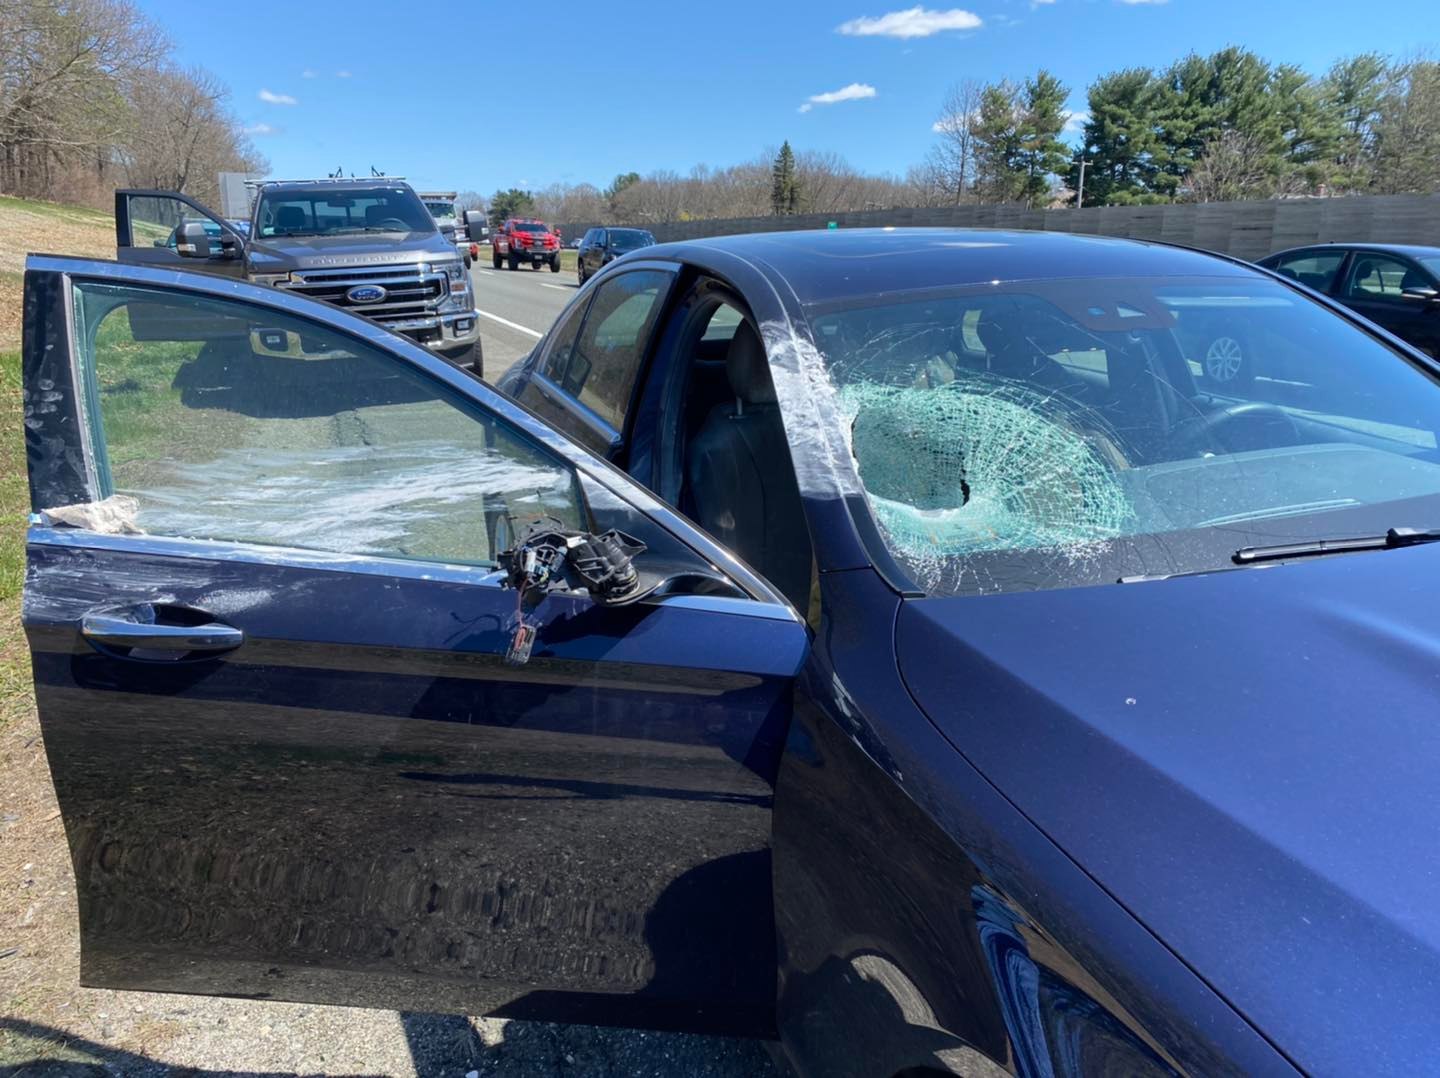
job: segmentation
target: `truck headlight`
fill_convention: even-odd
[[[278,286],[290,283],[291,277],[289,272],[283,273],[267,273],[249,274],[249,280],[253,283],[271,286]]]
[[[446,313],[470,309],[470,293],[468,276],[462,263],[457,262],[440,267],[447,278],[447,295],[440,304],[440,310]]]

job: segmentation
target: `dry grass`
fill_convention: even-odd
[[[18,348],[21,334],[21,303],[24,260],[28,253],[52,253],[111,259],[115,256],[114,217],[93,210],[0,196],[0,350]]]

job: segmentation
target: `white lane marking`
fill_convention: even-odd
[[[495,272],[481,269],[476,269],[471,271],[482,275],[491,276],[495,275]]]
[[[529,328],[487,311],[476,309],[477,314],[512,329],[537,339],[543,337],[542,333]]]
[[[568,292],[574,290],[569,286],[563,286],[548,284],[542,282],[540,286],[556,290],[566,291]]]

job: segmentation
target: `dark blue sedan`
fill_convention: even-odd
[[[1239,263],[1162,246],[1063,235],[897,231],[753,236],[649,248],[600,271],[498,393],[379,326],[278,290],[127,265],[32,256],[26,278],[26,433],[33,503],[24,607],[42,726],[76,871],[85,984],[776,1037],[802,1075],[1421,1073],[1440,1049],[1432,999],[1440,974],[1436,682],[1439,665],[1440,392],[1431,362],[1286,279]],[[1268,344],[1285,376],[1216,381],[1200,347],[1219,327]]]

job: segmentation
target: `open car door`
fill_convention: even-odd
[[[35,256],[26,270],[25,417],[32,505],[24,611],[44,740],[70,843],[79,899],[83,982],[89,985],[756,1034],[773,1030],[775,967],[769,849],[773,784],[788,722],[791,682],[808,649],[807,629],[763,581],[624,477],[494,392],[413,344],[365,321],[277,290],[136,266]],[[590,533],[616,527],[648,544],[633,564],[657,591],[632,605],[605,606],[574,590],[523,602],[495,569],[497,553],[537,517]],[[527,663],[506,663],[520,611],[538,633]],[[130,329],[136,318],[176,327],[170,340],[139,340]]]
[[[126,263],[169,267],[236,277],[244,277],[244,239],[235,226],[211,209],[177,191],[123,189],[115,191],[115,208],[117,260]],[[202,251],[185,242],[184,226],[199,224],[208,242]]]

